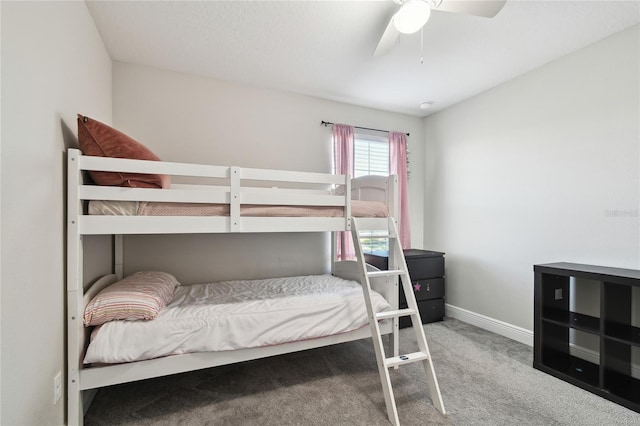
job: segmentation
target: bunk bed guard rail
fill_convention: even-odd
[[[78,234],[181,233],[278,232],[319,232],[351,230],[351,204],[349,198],[351,191],[351,181],[348,175],[342,175],[249,168],[86,156],[76,149],[70,149],[68,156],[68,203],[69,225],[78,228]],[[143,218],[134,216],[96,216],[84,214],[84,200],[217,204],[229,205],[229,215],[213,217],[191,216],[164,216]],[[156,174],[213,180],[216,184],[172,184],[169,189],[135,188],[88,185],[83,183],[82,171],[99,171]],[[241,205],[288,206],[321,206],[342,208],[343,212],[340,217],[254,217],[240,216]],[[338,196],[337,187],[344,187]]]

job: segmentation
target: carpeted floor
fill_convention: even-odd
[[[99,391],[85,418],[87,426],[124,425],[389,425],[371,341],[366,339],[318,349],[106,388]],[[448,318],[443,322],[424,325],[447,413],[444,417],[432,405],[421,363],[415,363],[391,371],[400,420],[403,425],[640,425],[640,414],[634,412],[532,368],[532,348],[467,324]],[[410,328],[401,331],[401,352],[416,351],[415,338]]]

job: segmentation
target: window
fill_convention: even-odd
[[[389,144],[387,138],[373,135],[355,133],[354,138],[354,177],[358,177],[368,175],[378,175],[389,176]],[[388,250],[388,239],[382,238],[374,238],[375,234],[386,235],[386,231],[375,231],[362,236],[361,241],[364,252],[376,252]]]
[[[354,138],[354,177],[358,177],[366,175],[382,175],[387,176],[389,173],[389,144],[387,140],[383,138],[369,135],[356,134]]]

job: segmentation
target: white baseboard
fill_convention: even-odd
[[[489,317],[455,306],[449,304],[445,304],[445,315],[475,326],[492,332],[501,335],[529,346],[533,346],[533,332],[517,326]],[[595,364],[599,364],[599,352],[571,344],[570,343],[570,354]],[[631,369],[631,376],[640,380],[640,365],[632,364]]]
[[[571,343],[569,349],[571,355],[581,359],[585,360],[594,364],[600,364],[600,357],[598,352],[593,350],[582,347]],[[640,379],[640,365],[632,364],[631,367],[631,376],[637,379]]]
[[[533,332],[517,326],[458,307],[449,304],[445,304],[445,315],[475,326],[509,338],[529,346],[533,346]]]
[[[599,364],[599,352],[589,349],[570,343],[569,351],[571,355],[594,364]]]

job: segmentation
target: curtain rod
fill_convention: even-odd
[[[378,129],[364,127],[354,126],[353,127],[357,129],[358,129],[374,131],[388,133],[391,131]],[[323,120],[322,122],[321,120],[321,125],[324,125],[325,127],[329,125],[333,125],[335,124],[331,122],[327,122]],[[406,136],[409,137],[410,135],[410,133],[406,133]]]

